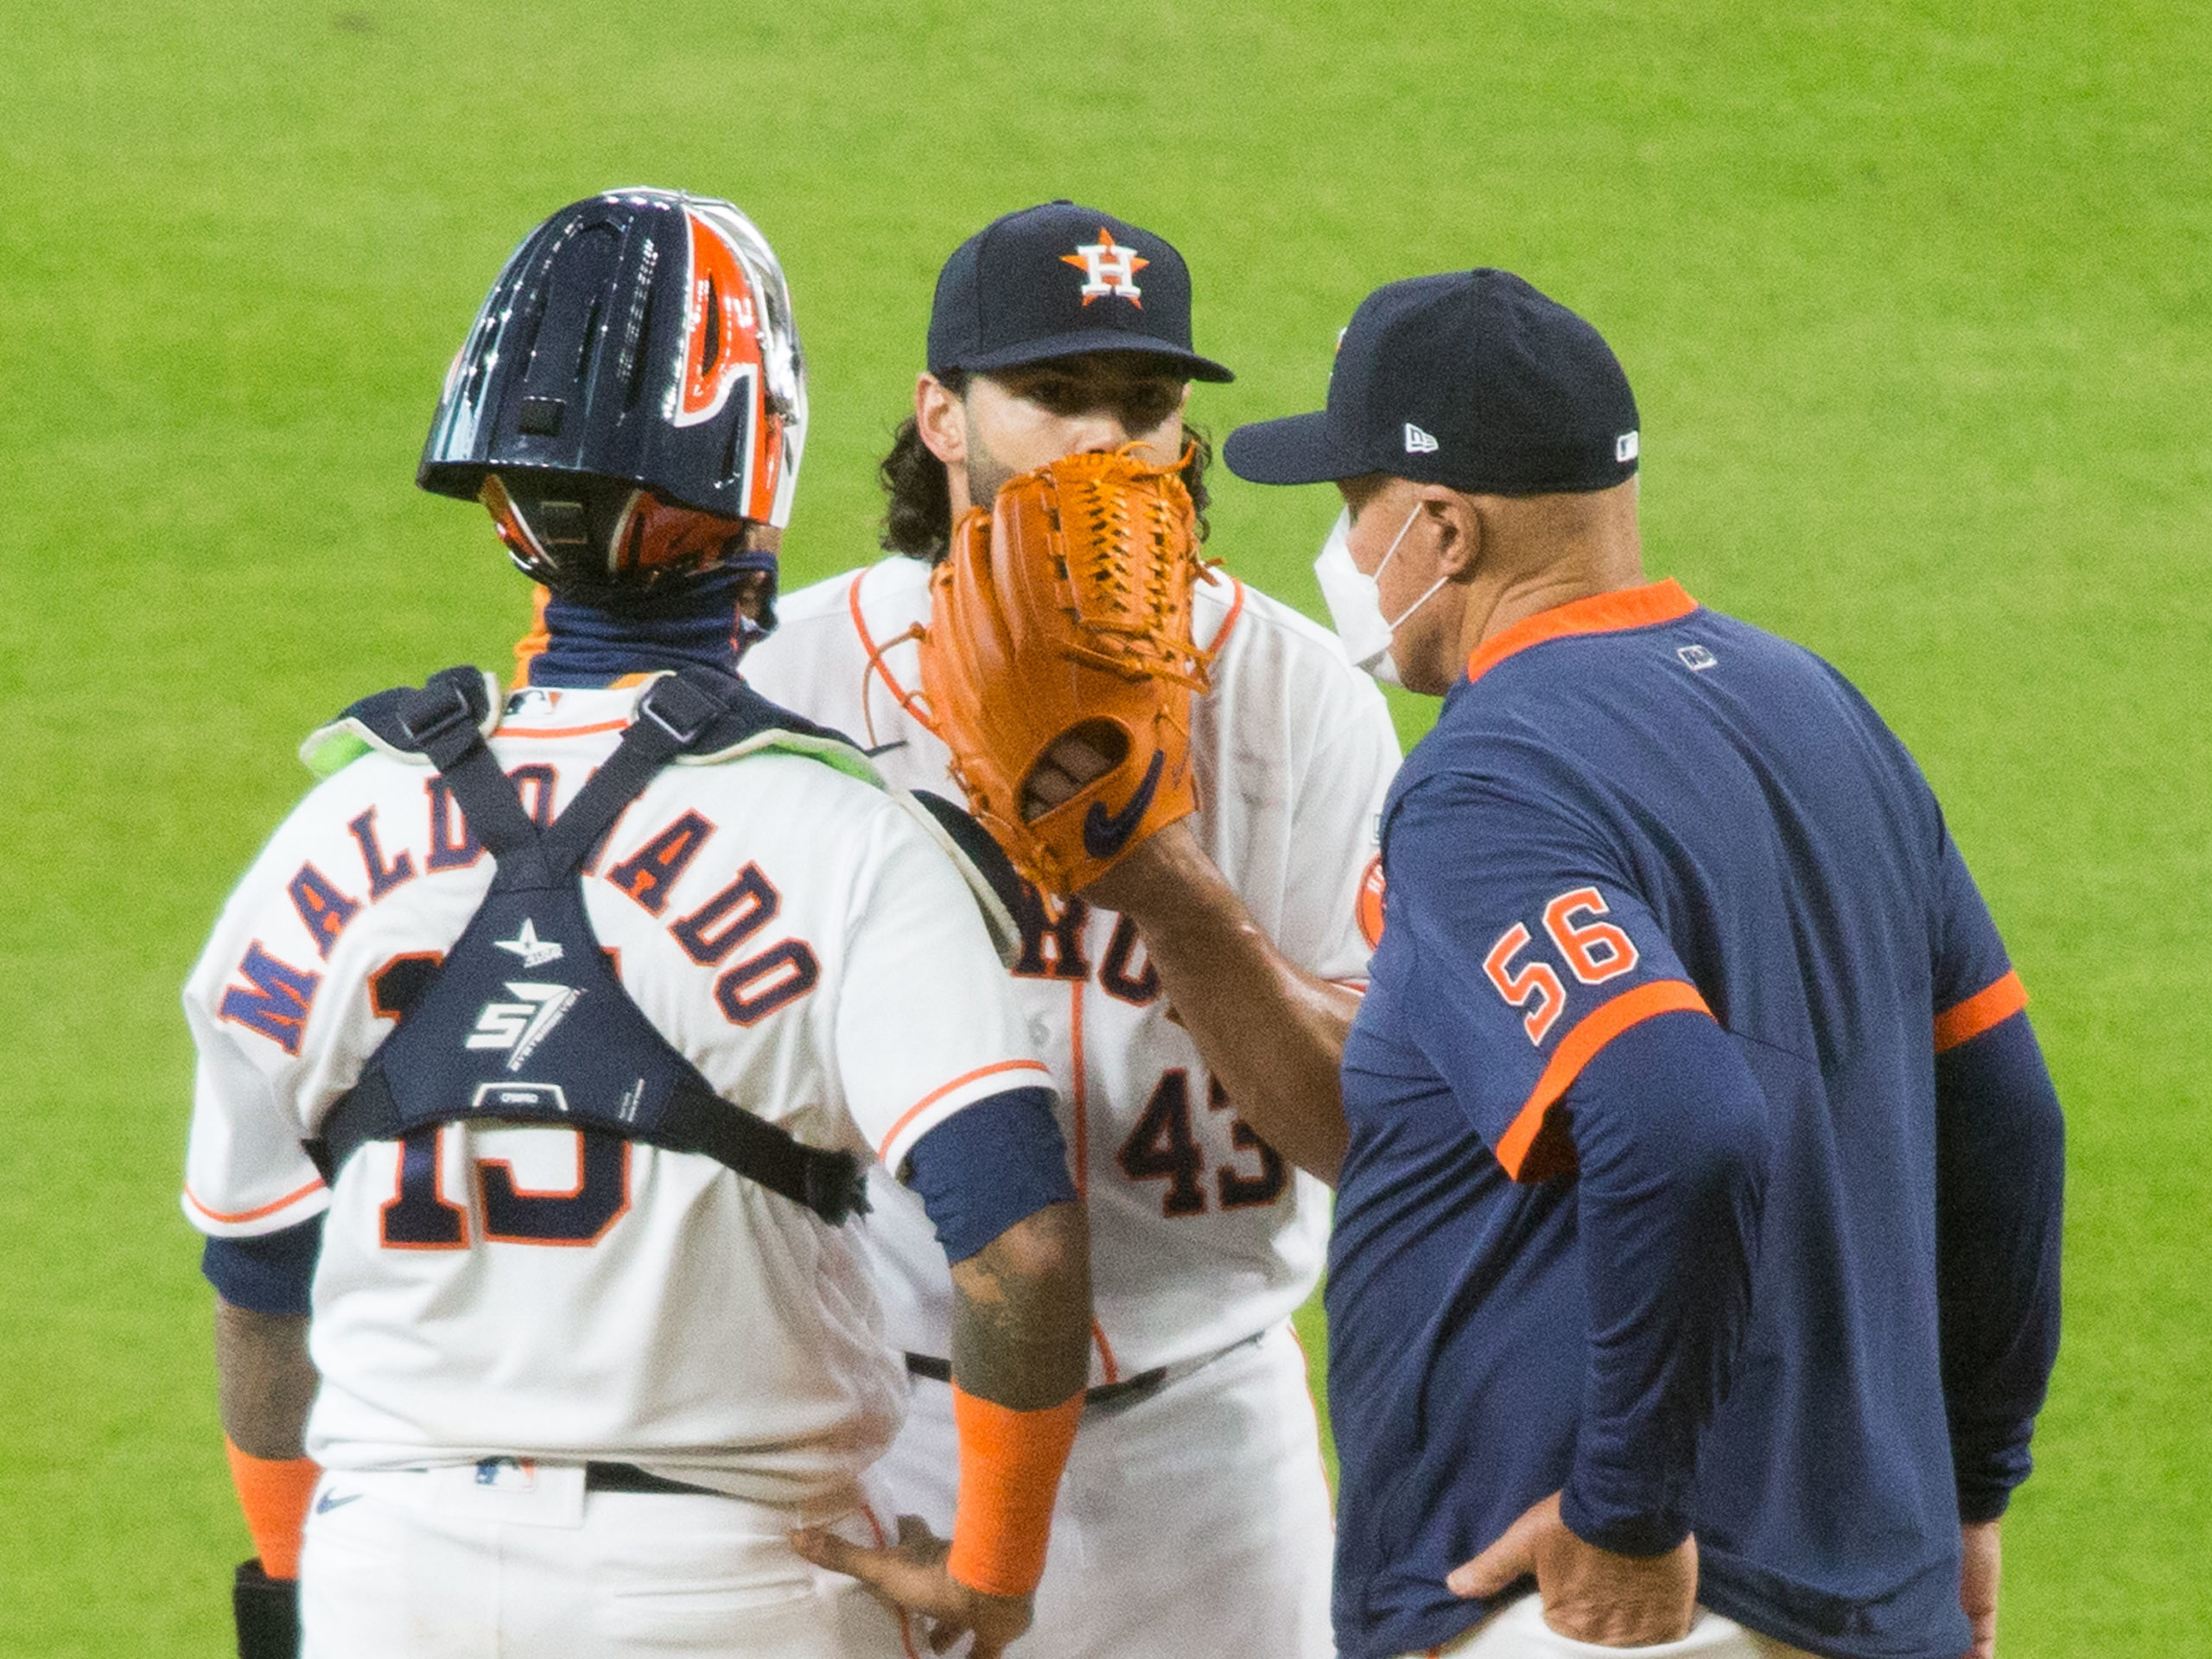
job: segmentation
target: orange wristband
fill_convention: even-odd
[[[1053,1503],[1084,1402],[1080,1391],[1056,1408],[1019,1411],[967,1393],[955,1382],[952,1386],[953,1411],[959,1446],[958,1495],[948,1571],[962,1585],[986,1594],[1011,1598],[1033,1592],[1043,1574]]]
[[[243,1452],[226,1437],[226,1449],[235,1486],[264,1573],[271,1579],[296,1579],[303,1526],[321,1468],[307,1457],[282,1460],[262,1459]]]

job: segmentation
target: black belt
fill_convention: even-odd
[[[585,1465],[585,1491],[589,1491],[641,1494],[729,1496],[709,1488],[656,1476],[636,1465],[628,1463],[593,1461]]]
[[[1085,1389],[1084,1397],[1086,1408],[1116,1402],[1127,1402],[1155,1392],[1168,1378],[1168,1367],[1160,1365],[1128,1377]],[[905,1355],[906,1368],[912,1375],[949,1383],[952,1378],[952,1367],[947,1359],[909,1352]]]

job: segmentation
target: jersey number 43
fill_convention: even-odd
[[[1162,1198],[1162,1213],[1169,1217],[1201,1214],[1207,1209],[1204,1152],[1193,1133],[1189,1081],[1185,1070],[1178,1067],[1164,1073],[1146,1108],[1117,1154],[1118,1166],[1133,1180],[1160,1179],[1168,1183]],[[1226,1160],[1215,1172],[1215,1190],[1224,1210],[1271,1205],[1282,1193],[1289,1179],[1284,1159],[1239,1118],[1231,1123],[1231,1144],[1237,1151],[1256,1154],[1257,1172],[1243,1171]],[[1229,1109],[1230,1101],[1217,1082],[1209,1081],[1208,1108],[1215,1112]]]

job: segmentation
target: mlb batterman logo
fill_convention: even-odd
[[[1131,249],[1115,243],[1108,228],[1101,226],[1097,243],[1079,245],[1074,252],[1060,256],[1061,261],[1084,271],[1087,279],[1078,291],[1086,308],[1096,299],[1107,296],[1125,298],[1141,309],[1141,289],[1133,279],[1136,272],[1151,263]]]

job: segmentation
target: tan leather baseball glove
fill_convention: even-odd
[[[1096,879],[1143,837],[1193,811],[1198,803],[1189,757],[1191,697],[1207,690],[1211,657],[1192,639],[1192,584],[1212,577],[1196,553],[1194,507],[1175,467],[1152,467],[1125,450],[1072,455],[1007,482],[989,514],[974,508],[955,527],[950,550],[931,576],[931,616],[919,642],[920,673],[934,728],[949,747],[971,809],[1027,877],[1047,892],[1067,894]]]

